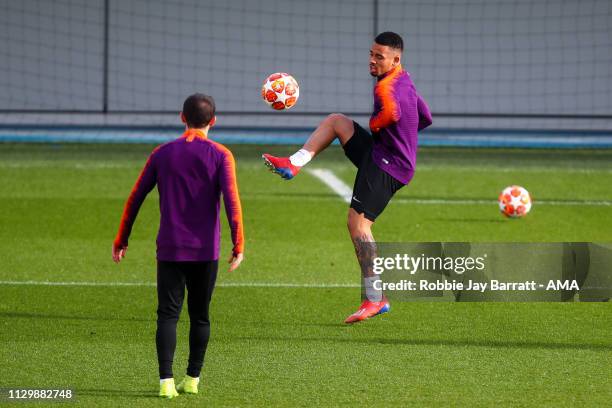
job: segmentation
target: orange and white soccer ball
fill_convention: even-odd
[[[500,194],[498,199],[500,211],[506,216],[512,218],[519,218],[525,216],[530,210],[532,205],[532,201],[529,193],[524,187],[514,185],[505,188]]]
[[[295,105],[299,97],[299,87],[297,81],[290,75],[286,73],[273,73],[265,81],[261,91],[261,95],[264,101],[275,110],[284,110],[289,109]]]

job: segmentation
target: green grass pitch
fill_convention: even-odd
[[[199,395],[159,401],[155,341],[155,236],[158,223],[157,193],[150,194],[136,222],[126,259],[118,266],[111,262],[111,245],[124,203],[152,145],[41,145],[1,144],[0,153],[0,387],[74,388],[79,405],[116,406],[326,406],[508,406],[525,407],[606,406],[612,399],[612,305],[608,303],[484,303],[394,302],[391,313],[348,328],[341,321],[358,306],[360,288],[330,286],[334,284],[359,284],[359,274],[346,228],[347,204],[317,179],[305,172],[289,183],[267,172],[259,158],[262,152],[289,153],[294,147],[230,146],[236,155],[245,222],[246,258],[241,268],[229,275],[222,268],[212,307],[212,332]],[[612,241],[612,151],[473,150],[428,148],[421,151],[415,180],[400,192],[375,225],[374,234],[381,241]],[[499,214],[495,200],[503,186],[520,183],[535,197],[532,212],[523,220],[506,220]],[[335,146],[308,165],[331,170],[351,186],[355,171]],[[188,323],[184,312],[180,323],[174,374],[180,379],[186,368]],[[109,286],[75,286],[15,285],[20,282],[101,282]],[[248,283],[287,283],[298,287],[248,287]],[[228,230],[224,219],[223,261],[229,253]],[[151,283],[138,286],[119,286],[115,283]],[[308,287],[304,284],[321,284],[327,287]]]

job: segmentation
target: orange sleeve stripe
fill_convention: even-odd
[[[243,252],[244,244],[243,222],[242,209],[240,203],[237,180],[235,172],[235,160],[232,154],[227,150],[228,153],[227,158],[231,166],[230,180],[228,180],[228,186],[232,199],[237,205],[232,211],[231,218],[237,227],[236,238],[235,251],[239,253]]]
[[[397,122],[400,118],[400,112],[399,107],[393,94],[395,90],[395,84],[401,72],[402,72],[400,65],[390,75],[380,81],[376,86],[374,91],[377,98],[381,101],[382,109],[376,116],[371,119],[370,124],[370,129],[378,129],[386,127],[392,123]]]
[[[230,208],[230,213],[227,214],[232,232],[232,238],[234,245],[234,253],[242,253],[244,249],[244,242],[243,219],[242,210],[239,195],[237,179],[235,172],[235,160],[230,150],[218,143],[213,142],[224,155],[225,159],[227,160],[226,165],[229,167],[227,173],[228,179],[222,181],[225,187],[224,193],[228,195],[223,197],[227,208]]]
[[[131,231],[131,227],[134,221],[132,211],[136,194],[140,186],[142,178],[150,165],[151,159],[153,155],[159,148],[159,146],[153,150],[135,183],[125,204],[120,223],[119,229],[114,242],[115,246],[126,245],[128,236]]]

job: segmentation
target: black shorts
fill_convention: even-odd
[[[380,215],[387,205],[393,195],[404,185],[396,179],[381,169],[373,162],[371,153],[374,137],[354,121],[354,134],[343,147],[346,155],[349,159],[358,169],[354,185],[352,199],[350,205],[356,212],[363,213],[368,220],[373,221]]]

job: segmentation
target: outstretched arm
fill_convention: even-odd
[[[112,251],[113,259],[117,264],[124,257],[127,250],[129,236],[134,222],[141,206],[148,193],[154,188],[156,181],[155,167],[153,161],[155,150],[151,154],[146,163],[137,180],[125,205],[116,237],[113,243]]]
[[[244,245],[243,226],[241,202],[239,197],[237,181],[235,169],[235,162],[232,154],[229,150],[225,150],[225,154],[221,169],[221,186],[226,213],[231,231],[233,246],[232,253],[229,260],[230,265],[229,272],[233,271],[239,266],[243,259]]]
[[[424,129],[432,124],[432,118],[429,107],[421,96],[419,94],[417,101],[417,107],[419,118],[419,122],[418,129],[419,131]]]

